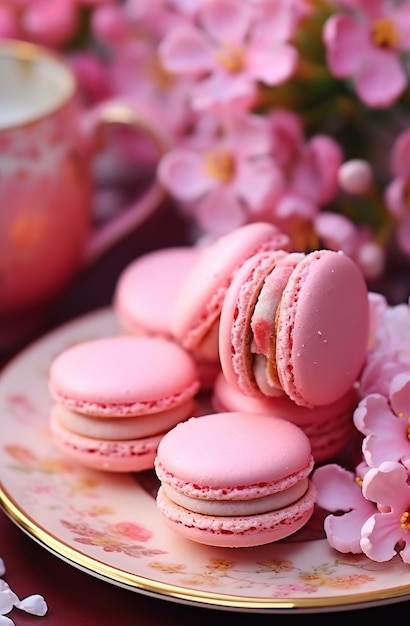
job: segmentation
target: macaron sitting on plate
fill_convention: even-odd
[[[241,412],[209,414],[180,423],[164,435],[158,447],[155,469],[161,483],[156,500],[159,513],[170,528],[188,539],[211,546],[232,547],[256,546],[279,540],[294,533],[305,525],[313,513],[316,493],[309,476],[314,465],[309,440],[300,428],[287,421],[272,417]]]
[[[173,338],[170,326],[171,313],[176,295],[185,278],[201,251],[200,247],[190,246],[173,247],[157,249],[139,256],[125,267],[118,278],[113,299],[113,307],[123,330],[133,335],[142,334],[160,335],[169,338]]]
[[[195,364],[191,356],[177,344],[164,338],[115,336],[83,342],[67,348],[54,359],[49,370],[49,389],[55,403],[51,410],[50,423],[55,444],[65,453],[83,465],[101,470],[123,472],[146,470],[153,467],[158,444],[164,433],[179,422],[195,414],[196,408],[195,395],[200,387]]]
[[[198,246],[178,246],[153,250],[140,256],[126,266],[119,276],[116,286],[113,299],[113,308],[123,331],[132,335],[145,335],[160,336],[177,341],[173,334],[171,324],[172,312],[174,308],[174,303],[180,289],[191,269],[202,252],[203,248]],[[219,354],[211,355],[211,359],[195,352],[195,358],[202,389],[207,389],[211,388],[216,376],[220,372]]]
[[[357,380],[366,358],[369,332],[369,304],[367,287],[360,269],[346,254],[330,250],[318,250],[307,254],[297,253],[281,254],[277,251],[255,254],[241,266],[227,290],[220,316],[219,347],[222,370],[230,384],[236,385],[243,393],[251,395],[287,395],[297,404],[308,407],[327,405],[336,401],[346,393]]]

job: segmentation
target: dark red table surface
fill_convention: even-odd
[[[34,593],[42,593],[49,607],[45,617],[35,617],[14,609],[10,616],[17,626],[36,625],[43,626],[114,626],[141,626],[162,624],[171,625],[185,623],[197,625],[224,624],[233,618],[238,625],[259,624],[270,624],[277,620],[283,623],[302,624],[307,616],[291,610],[287,613],[273,614],[233,612],[212,608],[205,608],[149,597],[140,593],[127,590],[98,579],[66,563],[30,538],[0,510],[0,556],[4,559],[6,567],[5,579],[13,590],[21,597]],[[187,243],[187,226],[176,217],[171,207],[165,205],[153,218],[104,257],[88,272],[77,277],[56,303],[42,332],[57,326],[63,322],[88,312],[110,304],[116,281],[122,269],[137,256],[155,248]],[[410,609],[410,600],[386,605],[339,612],[346,617],[400,619],[406,609]],[[312,615],[317,624],[327,624],[338,612],[323,612]]]

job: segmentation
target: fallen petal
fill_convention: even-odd
[[[0,579],[0,615],[4,615],[10,612],[15,604],[20,601],[19,600],[18,596],[11,590],[9,586],[4,580]]]
[[[40,616],[44,616],[47,612],[48,608],[47,604],[42,596],[38,594],[34,594],[27,597],[16,603],[15,602],[15,607],[33,615]]]

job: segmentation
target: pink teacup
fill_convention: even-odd
[[[163,200],[164,192],[156,180],[144,195],[132,207],[95,232],[92,228],[92,167],[98,129],[109,123],[126,124],[146,133],[163,153],[169,146],[170,141],[164,129],[148,112],[122,101],[107,101],[94,110],[85,112],[79,101],[76,78],[68,63],[60,56],[49,50],[26,42],[3,40],[0,44],[0,350],[25,326],[30,324],[31,312],[51,301],[64,288],[83,265],[92,262],[150,215]]]

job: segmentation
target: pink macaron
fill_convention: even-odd
[[[158,447],[155,469],[160,482],[156,503],[160,514],[170,528],[188,539],[211,546],[232,547],[244,547],[262,545],[285,538],[302,528],[310,518],[314,509],[316,492],[310,480],[313,463],[309,439],[299,427],[285,420],[242,412],[228,412],[201,416],[178,424],[163,437]]]
[[[113,308],[123,330],[131,334],[150,334],[173,338],[171,327],[171,313],[176,295],[185,278],[201,252],[201,248],[193,246],[178,246],[158,249],[151,251],[138,257],[124,268],[119,277],[116,284],[113,299]]]
[[[113,296],[113,305],[114,311],[124,332],[134,335],[143,335],[160,336],[180,342],[178,338],[174,336],[171,324],[172,313],[177,295],[187,275],[202,252],[203,248],[194,246],[178,246],[154,250],[138,257],[124,268],[118,279]],[[211,388],[216,377],[220,370],[219,356],[212,355],[210,359],[195,350],[192,354],[196,362],[202,390],[207,390]]]
[[[349,446],[354,435],[353,413],[358,404],[358,396],[357,389],[353,386],[340,398],[331,404],[308,408],[297,404],[286,395],[257,397],[244,394],[236,386],[229,384],[222,372],[216,378],[213,388],[211,400],[212,406],[217,412],[240,411],[271,416],[287,420],[299,426],[309,438],[315,463],[319,464],[333,460]]]
[[[226,291],[235,273],[245,260],[259,251],[289,247],[289,238],[278,230],[272,223],[256,222],[241,227],[221,237],[206,247],[188,274],[176,298],[171,322],[173,334],[185,348],[210,359],[219,359],[218,336],[219,317]]]
[[[254,255],[241,266],[227,290],[220,316],[219,349],[222,369],[229,383],[236,386],[246,395],[287,395],[294,403],[309,407],[328,405],[342,397],[358,379],[366,358],[369,332],[369,307],[367,287],[360,269],[346,254],[330,250],[317,250],[307,254],[270,251]]]
[[[97,469],[116,472],[124,472],[145,470],[153,467],[158,444],[165,432],[181,421],[195,414],[197,410],[195,396],[199,388],[197,369],[191,356],[177,344],[164,338],[147,337],[114,336],[82,342],[67,348],[53,359],[49,373],[49,389],[54,402],[50,418],[51,431],[56,445],[65,453],[83,465]]]

